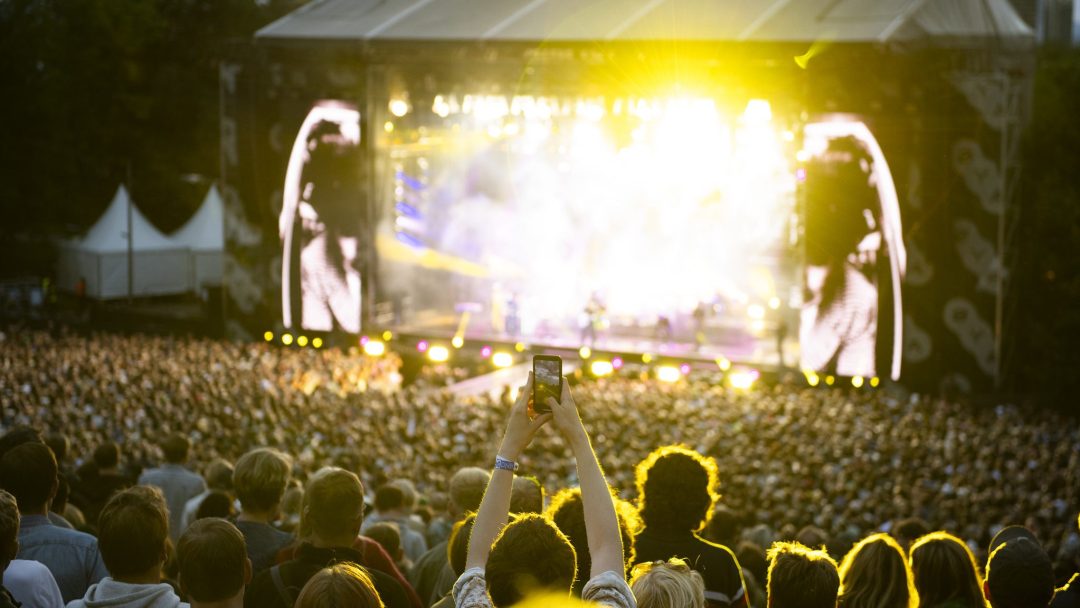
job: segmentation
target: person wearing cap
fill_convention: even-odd
[[[1056,590],[1054,597],[1050,605],[1051,608],[1080,608],[1080,572],[1074,573],[1067,583],[1062,587]],[[1080,551],[1074,554],[1074,566],[1080,570]],[[1080,516],[1078,516],[1077,523],[1079,529],[1080,527]]]
[[[1021,526],[1009,526],[1000,531],[990,543],[984,586],[984,593],[992,608],[1047,608],[1054,595],[1054,582],[1053,565],[1048,555],[1031,532]]]

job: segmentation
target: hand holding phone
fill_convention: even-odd
[[[562,361],[560,357],[547,355],[536,355],[533,359],[533,390],[531,411],[535,414],[549,413],[551,409],[547,404],[547,398],[553,398],[559,403],[562,390]]]

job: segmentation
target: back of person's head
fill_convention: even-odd
[[[813,548],[822,548],[829,542],[830,538],[826,532],[817,526],[805,526],[798,531],[795,537],[795,541],[805,546]]]
[[[14,495],[21,512],[26,514],[42,512],[49,501],[58,489],[58,466],[52,451],[42,443],[27,442],[10,449],[0,460],[0,487]]]
[[[544,493],[543,488],[538,480],[531,476],[515,476],[512,483],[512,491],[509,512],[516,514],[533,513],[538,514],[543,511]]]
[[[196,510],[195,519],[213,518],[230,519],[236,515],[232,498],[228,495],[219,491],[212,491],[203,499]]]
[[[909,553],[909,559],[921,608],[932,608],[946,604],[959,606],[983,608],[985,604],[981,578],[971,550],[958,538],[941,530],[925,535],[914,542]]]
[[[704,535],[711,541],[734,549],[740,531],[740,519],[738,514],[730,509],[722,505],[714,508]]]
[[[365,532],[365,535],[378,543],[395,561],[400,560],[402,556],[401,539],[400,530],[397,524],[393,522],[378,522],[368,527]]]
[[[475,522],[476,514],[471,512],[462,520],[454,524],[447,546],[448,561],[456,576],[460,577],[464,572],[466,568],[468,548],[472,530]]]
[[[121,453],[119,445],[113,442],[106,442],[96,448],[93,454],[93,463],[100,469],[109,469],[118,467]]]
[[[295,608],[383,608],[384,606],[369,575],[360,567],[350,562],[342,562],[319,571],[305,584],[296,601]]]
[[[668,561],[646,562],[633,567],[630,584],[639,608],[704,608],[705,604],[703,577],[692,569],[681,559],[673,558]]]
[[[101,511],[98,524],[100,551],[107,570],[114,579],[121,579],[143,575],[165,563],[169,533],[169,514],[163,494],[158,488],[149,486],[136,486],[119,492],[112,497]]]
[[[987,562],[985,587],[987,599],[993,608],[1046,608],[1054,596],[1055,582],[1053,564],[1047,553],[1033,538],[1022,536],[1003,541],[991,552]]]
[[[928,523],[920,518],[915,517],[899,520],[892,528],[891,533],[905,550],[909,551],[912,544],[918,539],[932,531]]]
[[[656,529],[676,531],[698,531],[705,525],[709,514],[719,496],[717,492],[719,485],[717,467],[714,460],[682,446],[665,446],[654,451],[636,466],[636,481],[640,513],[646,527]]]
[[[759,545],[750,541],[745,540],[740,542],[735,550],[737,560],[741,567],[751,573],[758,582],[765,583],[767,576],[768,563],[766,551]]]
[[[50,433],[45,439],[45,443],[53,452],[58,463],[62,463],[67,460],[70,449],[70,440],[65,434],[59,433]]]
[[[456,514],[463,514],[469,512],[474,512],[478,510],[490,478],[490,473],[477,467],[468,467],[459,470],[452,477],[449,483],[449,492],[448,507]]]
[[[4,571],[11,561],[16,557],[19,548],[18,535],[20,523],[20,515],[15,497],[7,491],[0,490],[0,575]]]
[[[340,538],[357,536],[363,519],[364,507],[364,492],[362,484],[358,477],[353,473],[337,467],[326,467],[315,473],[309,480],[305,489],[302,509],[303,529],[325,540],[335,540]]]
[[[414,484],[410,480],[404,479],[394,479],[386,485],[398,488],[402,493],[402,509],[410,514],[415,507],[419,498],[419,494],[416,489]]]
[[[276,450],[268,448],[257,448],[245,454],[237,461],[233,476],[233,485],[237,496],[244,510],[261,513],[277,510],[286,487],[291,477],[291,459],[286,455]]]
[[[237,596],[251,577],[251,566],[248,559],[244,537],[234,525],[223,519],[215,518],[205,518],[192,523],[180,538],[176,549],[179,566],[179,582],[184,592],[193,600],[201,603],[220,602]]]
[[[206,482],[208,489],[224,492],[232,492],[233,488],[233,481],[234,469],[231,463],[223,459],[218,458],[211,461],[207,466],[204,473]]]
[[[385,484],[376,490],[374,502],[375,509],[380,512],[400,510],[404,507],[404,494],[400,488],[389,484]]]
[[[168,436],[161,444],[162,452],[166,462],[173,464],[184,464],[188,459],[190,448],[190,442],[186,436],[177,432]]]
[[[518,516],[504,528],[492,545],[485,570],[489,594],[494,606],[498,608],[510,607],[532,592],[549,591],[568,593],[573,585],[576,568],[576,558],[574,550],[569,541],[550,520],[539,515],[527,514]]]
[[[917,601],[912,575],[904,551],[897,541],[887,534],[874,534],[858,542],[845,556],[840,566],[841,585],[839,604],[840,608],[915,608]]]
[[[840,581],[836,563],[826,552],[809,548],[796,542],[777,542],[769,549],[767,556],[769,563],[767,579],[768,608],[836,608]]]
[[[9,430],[0,437],[0,459],[13,448],[26,443],[44,443],[41,434],[37,429],[27,426],[15,426]]]
[[[553,498],[545,514],[569,540],[575,551],[577,562],[576,587],[581,587],[587,582],[591,568],[591,560],[586,533],[585,517],[580,488],[569,488],[558,491]],[[625,564],[633,563],[635,557],[633,540],[642,526],[636,507],[625,501],[618,498],[612,489],[613,498],[622,541]]]

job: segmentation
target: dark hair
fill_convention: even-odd
[[[399,526],[393,522],[378,522],[368,527],[364,534],[368,537],[376,541],[389,554],[392,559],[396,561],[400,555],[401,547],[401,536]]]
[[[971,608],[981,608],[985,605],[980,574],[970,549],[958,538],[945,532],[940,531],[925,535],[917,540],[912,546],[909,559],[921,608],[934,608],[948,603]]]
[[[179,563],[179,578],[183,589],[191,599],[200,602],[217,602],[236,596],[245,583],[247,552],[244,537],[234,525],[221,518],[205,518],[192,523],[180,538],[177,545],[177,559]]]
[[[42,510],[57,490],[58,482],[58,466],[52,451],[42,443],[29,442],[17,446],[9,450],[0,461],[0,486],[15,496],[21,513],[32,513]]]
[[[917,539],[931,532],[930,524],[919,518],[907,518],[896,522],[892,529],[892,534],[907,551],[913,542]]]
[[[234,469],[231,463],[222,459],[215,459],[209,463],[204,473],[207,486],[212,490],[233,491],[233,479]]]
[[[571,488],[562,490],[555,494],[545,514],[569,540],[575,551],[577,562],[575,589],[578,593],[590,577],[591,561],[586,533],[585,517],[580,488]],[[636,508],[631,504],[618,498],[612,493],[623,547],[624,567],[634,562],[634,550],[633,539],[640,530],[641,522]]]
[[[718,544],[729,546],[729,548],[734,549],[740,527],[740,519],[738,514],[725,506],[717,506],[713,511],[706,530],[705,535],[707,539]]]
[[[646,527],[675,531],[698,531],[704,526],[714,504],[719,498],[717,491],[719,485],[717,469],[715,461],[683,446],[665,446],[654,451],[636,466],[636,478],[639,511]]]
[[[758,583],[764,583],[767,578],[768,563],[766,551],[759,545],[750,541],[743,541],[738,544],[736,553],[737,561],[741,567],[752,574]]]
[[[550,520],[539,515],[526,514],[519,516],[504,528],[493,544],[485,568],[489,594],[493,604],[497,608],[512,606],[533,591],[548,590],[566,594],[572,589],[576,568],[576,555],[569,541]]]
[[[70,449],[70,440],[66,435],[59,433],[50,433],[45,440],[46,445],[52,450],[58,463],[65,461]]]
[[[136,486],[119,492],[110,499],[99,515],[99,549],[110,575],[114,578],[143,574],[163,562],[169,533],[169,516],[164,496],[158,488],[149,486]]]
[[[447,548],[448,561],[456,576],[459,577],[463,574],[466,568],[468,548],[472,530],[475,522],[476,514],[471,512],[461,521],[455,523],[452,529]]]
[[[305,534],[313,532],[325,538],[358,534],[364,510],[364,492],[362,483],[354,473],[335,467],[327,467],[318,471],[309,479],[303,495],[301,526]]]
[[[533,513],[539,514],[543,511],[544,493],[543,488],[538,480],[532,476],[515,476],[513,480],[509,512],[514,514]]]
[[[895,539],[886,534],[874,534],[858,542],[843,559],[840,569],[842,583],[838,605],[842,608],[914,608],[917,600],[912,575],[902,548]]]
[[[769,562],[767,580],[768,602],[769,608],[836,608],[840,581],[835,561],[823,551],[811,549],[796,542],[779,542],[772,545],[767,554]]]
[[[96,448],[93,454],[93,460],[99,469],[106,469],[118,466],[120,458],[120,449],[119,445],[113,442],[106,442]]]
[[[383,511],[399,509],[404,506],[404,493],[399,487],[388,484],[379,487],[376,491],[374,504],[376,509],[381,512]]]
[[[190,447],[190,442],[187,437],[181,434],[172,434],[162,442],[161,447],[166,462],[176,464],[185,462],[188,458]]]
[[[1045,608],[1054,596],[1055,582],[1053,566],[1049,556],[1038,543],[1030,538],[1021,537],[1010,539],[993,550],[988,559],[986,574],[986,583],[988,590],[988,599],[993,608]]]
[[[17,426],[0,436],[0,459],[13,448],[26,443],[43,443],[42,437],[39,431],[29,426]]]
[[[228,495],[222,492],[216,491],[211,491],[200,503],[195,515],[195,520],[200,520],[206,518],[218,518],[227,519],[235,516],[235,511],[232,498]]]
[[[825,546],[830,540],[828,534],[820,528],[815,526],[805,526],[799,530],[795,537],[796,542],[811,548],[820,548]]]

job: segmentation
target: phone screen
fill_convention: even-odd
[[[535,356],[533,362],[533,370],[534,374],[533,385],[533,412],[544,413],[551,411],[546,402],[549,396],[559,402],[561,394],[562,370],[562,362],[559,357],[551,356]]]

